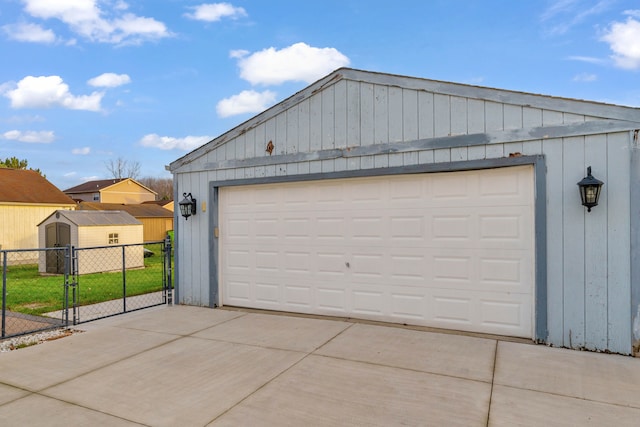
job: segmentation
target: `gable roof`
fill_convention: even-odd
[[[136,218],[148,218],[152,217],[165,218],[173,218],[173,212],[158,205],[154,204],[130,204],[130,205],[111,203],[85,202],[81,202],[77,208],[78,210],[93,211],[124,211]]]
[[[110,179],[89,181],[71,188],[64,190],[64,193],[78,194],[81,193],[92,193],[99,192],[110,187],[114,185],[128,180],[138,185],[151,193],[156,194],[156,192],[147,187],[142,184],[131,178],[113,178],[115,179]]]
[[[0,202],[26,203],[35,204],[75,205],[74,201],[37,172],[30,170],[26,170],[7,168],[0,168]]]
[[[88,181],[82,184],[64,190],[65,193],[80,193],[97,192],[103,189],[125,180],[124,177],[120,179],[110,179],[100,180]]]
[[[340,68],[279,103],[172,162],[166,169],[172,172],[192,162],[241,135],[251,130],[341,81],[347,81],[423,91],[433,93],[530,107],[608,119],[640,123],[640,109],[597,102],[558,97],[441,81],[347,68]]]
[[[56,215],[62,216],[72,223],[79,226],[94,226],[117,225],[139,225],[143,224],[128,213],[123,211],[78,211],[58,210],[50,215],[38,225],[40,225],[49,219],[51,216]]]

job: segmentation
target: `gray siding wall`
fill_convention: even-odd
[[[587,121],[605,123],[604,119],[588,115],[570,114],[541,107],[516,105],[514,94],[503,102],[482,100],[471,96],[445,95],[422,90],[348,80],[341,80],[259,121],[224,144],[213,146],[201,156],[183,164],[174,171],[177,199],[182,199],[182,192],[192,192],[198,199],[198,215],[186,221],[182,218],[176,219],[180,304],[210,305],[210,223],[212,216],[202,210],[202,202],[206,202],[208,210],[214,207],[209,199],[209,183],[231,180],[337,172],[508,157],[514,153],[545,156],[547,168],[547,304],[548,343],[558,346],[631,353],[630,204],[630,154],[632,133],[627,129],[612,129],[579,133]],[[589,213],[581,206],[576,183],[585,176],[587,166],[592,166],[594,176],[605,182],[600,204]],[[550,128],[549,134],[524,131],[525,138],[518,139],[519,130]],[[486,135],[485,144],[465,135]],[[274,144],[272,156],[265,151],[268,141]],[[561,129],[573,127],[575,131],[567,133]]]

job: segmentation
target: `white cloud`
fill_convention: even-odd
[[[240,76],[252,84],[275,85],[290,81],[301,81],[307,83],[312,83],[335,69],[349,65],[349,59],[335,48],[320,48],[312,47],[304,43],[297,43],[277,51],[273,47],[248,55],[238,55],[239,50],[233,52],[239,60]]]
[[[3,138],[9,140],[14,140],[27,143],[43,143],[45,144],[53,142],[55,140],[55,136],[53,131],[26,131],[12,130],[4,133],[2,135]]]
[[[126,74],[104,73],[87,81],[88,84],[95,87],[115,87],[130,83],[131,81],[130,77]]]
[[[240,59],[244,57],[250,53],[249,51],[241,49],[237,49],[239,50],[231,50],[229,54],[229,57],[232,58]]]
[[[555,0],[550,2],[550,6],[540,15],[540,20],[548,25],[546,32],[551,35],[558,35],[565,34],[575,26],[580,24],[593,15],[597,15],[602,13],[609,9],[612,3],[611,0],[598,0],[594,5],[586,4],[591,7],[585,7],[585,3],[579,0]]]
[[[574,75],[573,81],[580,82],[592,82],[597,80],[597,75],[588,73],[581,73],[575,76]]]
[[[51,30],[43,28],[39,25],[31,23],[20,23],[16,24],[11,24],[3,26],[3,29],[10,39],[24,42],[39,43],[54,43],[56,39],[55,33]]]
[[[74,172],[69,172],[62,175],[65,177],[72,177],[76,175],[78,173]]]
[[[121,44],[137,44],[147,41],[172,36],[165,24],[152,18],[142,17],[123,12],[129,7],[123,1],[111,2],[105,2],[97,0],[22,0],[25,6],[24,10],[34,18],[45,19],[58,19],[67,25],[71,31],[92,41]]]
[[[214,137],[206,136],[187,136],[183,138],[179,138],[164,136],[160,136],[156,134],[147,134],[139,142],[142,146],[158,148],[164,150],[168,150],[177,149],[185,151],[189,151],[199,147],[212,140]]]
[[[20,81],[14,89],[4,91],[4,96],[10,99],[12,108],[48,108],[56,106],[60,106],[64,108],[76,110],[98,111],[102,110],[100,104],[104,93],[100,92],[94,92],[89,95],[74,96],[69,91],[69,86],[58,76],[27,76]]]
[[[595,64],[601,64],[604,62],[603,59],[594,57],[582,56],[571,56],[566,59],[570,60],[584,62]]]
[[[276,99],[276,93],[268,90],[267,91],[259,92],[251,90],[247,90],[222,100],[217,103],[216,110],[219,117],[227,117],[240,114],[249,113],[257,113],[263,111],[274,103]]]
[[[625,10],[623,13],[623,14],[638,18],[640,18],[640,9],[638,10]]]
[[[202,4],[197,6],[189,7],[189,9],[193,10],[193,13],[186,13],[184,16],[191,19],[209,22],[214,22],[219,21],[223,18],[227,18],[236,19],[247,16],[246,10],[241,7],[236,7],[229,3],[222,3]]]
[[[4,122],[10,124],[21,124],[28,123],[43,122],[46,120],[41,116],[37,115],[31,116],[33,115],[15,115],[5,118],[0,118],[0,122]]]
[[[77,155],[86,155],[90,154],[91,150],[91,148],[89,147],[83,147],[79,148],[76,148],[72,149],[72,154]]]
[[[617,67],[631,70],[640,69],[640,21],[633,18],[631,11],[626,11],[629,16],[625,22],[613,22],[602,37],[602,40],[608,43],[610,48],[613,52],[612,57]]]

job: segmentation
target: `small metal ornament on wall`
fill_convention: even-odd
[[[270,140],[267,145],[265,151],[269,153],[271,156],[274,149],[274,145],[272,141]]]

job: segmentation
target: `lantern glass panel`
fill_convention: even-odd
[[[587,187],[586,188],[586,202],[590,204],[592,204],[596,202],[598,194],[599,187],[595,186],[589,186]]]

